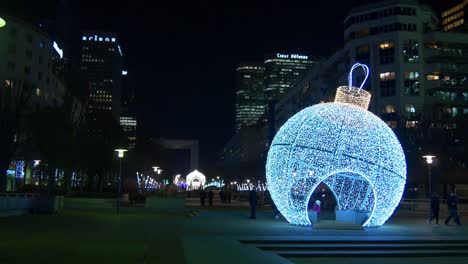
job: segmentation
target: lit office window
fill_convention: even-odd
[[[439,80],[439,75],[429,74],[431,75],[427,75],[427,80],[431,81],[435,80]]]
[[[406,128],[416,128],[418,124],[418,121],[406,121]]]
[[[404,95],[412,96],[416,96],[420,95],[420,88],[419,73],[417,72],[405,72],[404,91]]]
[[[406,40],[403,42],[403,46],[402,50],[403,54],[403,58],[404,62],[409,63],[418,63],[419,61],[419,51],[418,42],[414,40]]]
[[[395,96],[396,94],[396,90],[395,85],[396,87],[395,76],[395,72],[383,72],[385,73],[380,73],[380,86],[381,96]]]
[[[383,81],[391,80],[395,80],[395,72],[383,72],[385,73],[380,73],[380,80]]]
[[[369,63],[370,58],[369,45],[365,44],[356,48],[356,61],[358,61],[362,63]]]
[[[388,105],[384,105],[382,109],[382,112],[383,114],[394,113],[396,112],[396,106],[391,104],[386,104]]]
[[[386,41],[388,42],[383,42],[379,44],[379,54],[380,64],[390,64],[394,63],[395,47],[394,49],[395,45],[393,42]]]

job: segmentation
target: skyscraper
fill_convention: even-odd
[[[133,88],[128,80],[125,80],[128,78],[127,71],[123,71],[124,83],[124,87],[127,88],[123,93],[122,98],[122,110],[120,116],[120,125],[125,134],[127,138],[127,144],[128,142],[127,149],[130,150],[134,150],[136,145],[137,120],[136,117],[136,102]]]
[[[85,89],[87,89],[89,95],[88,106],[88,113],[90,122],[97,125],[92,127],[99,133],[99,125],[104,118],[111,117],[118,121],[120,116],[122,69],[122,51],[118,41],[117,36],[113,33],[107,33],[89,32],[82,35],[81,50],[81,63],[80,67],[81,75],[81,81]]]
[[[127,109],[126,110],[125,108],[120,117],[120,124],[123,130],[127,137],[128,141],[128,147],[127,145],[128,150],[132,150],[135,148],[136,142],[136,137],[137,121],[135,116],[130,113]]]
[[[254,125],[264,112],[267,104],[264,89],[264,73],[265,69],[262,65],[256,64],[243,64],[236,68],[236,85],[237,89],[236,94],[236,131],[239,131],[243,127]]]
[[[314,62],[307,55],[297,54],[276,53],[267,57],[264,63],[265,67],[265,76],[264,80],[265,84],[265,90],[267,98],[274,101],[279,100],[281,96],[287,92],[289,88],[293,86],[297,80],[301,79],[306,72],[310,69]]]

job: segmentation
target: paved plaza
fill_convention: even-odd
[[[25,215],[0,218],[2,229],[0,263],[182,263],[323,263],[342,263],[345,259],[347,263],[394,263],[398,261],[402,263],[468,263],[468,226],[435,226],[425,223],[425,213],[398,212],[381,228],[362,230],[319,230],[308,227],[291,226],[284,220],[274,220],[271,208],[263,208],[258,211],[257,219],[248,219],[249,208],[241,205],[224,207],[216,203],[215,208],[202,208],[192,205],[182,209],[122,208],[120,215],[116,215],[114,210],[109,209],[75,210],[66,210],[56,215]]]

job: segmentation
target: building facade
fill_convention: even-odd
[[[108,118],[112,118],[117,121],[120,119],[121,105],[123,56],[121,47],[115,33],[90,32],[83,33],[81,44],[80,75],[81,81],[83,88],[87,90],[89,96],[87,109],[89,118],[90,126],[94,133],[100,134],[100,125],[102,121]]]
[[[372,102],[370,110],[386,121],[388,125],[394,128],[399,126],[412,127],[416,126],[421,116],[425,94],[424,86],[425,82],[423,75],[423,36],[425,32],[437,28],[437,14],[428,7],[420,4],[416,1],[406,1],[385,1],[353,9],[345,19],[345,44],[344,48],[350,65],[356,62],[361,62],[370,65],[371,73],[367,82],[366,89],[372,91]]]
[[[264,83],[266,96],[269,101],[278,101],[298,80],[302,78],[305,73],[310,69],[313,64],[313,60],[308,55],[296,54],[277,53],[275,54],[268,55],[264,62],[265,72]]]
[[[456,129],[458,124],[464,117],[468,115],[468,34],[455,32],[431,32],[424,35],[424,68],[425,89],[427,93],[424,112],[426,113],[425,119],[431,122],[431,126],[449,129]]]
[[[17,95],[19,91],[29,94],[29,103],[41,107],[55,104],[59,105],[63,103],[63,96],[65,92],[65,88],[63,80],[63,67],[62,63],[63,51],[55,41],[38,27],[14,18],[4,17],[6,24],[0,28],[0,55],[2,59],[0,63],[0,80],[3,92],[7,89],[14,90]]]
[[[276,103],[275,107],[274,122],[276,131],[292,116],[308,106],[320,103],[333,101],[335,88],[346,82],[346,76],[347,72],[345,68],[345,63],[346,59],[344,50],[340,50],[332,55],[330,58],[316,62],[313,66],[310,71],[305,74],[303,78],[296,82],[294,86]]]
[[[236,124],[236,131],[238,131],[244,127],[255,125],[260,117],[265,111],[267,103],[265,95],[264,80],[264,75],[265,69],[263,65],[253,64],[245,64],[237,66],[236,70],[236,116],[235,120]]]
[[[446,10],[442,11],[442,29],[445,31],[449,31],[468,32],[468,19],[467,21],[468,15],[468,0],[460,0],[456,2],[458,2]]]
[[[25,159],[26,155],[32,158],[39,158],[40,154],[33,152],[30,142],[31,135],[28,124],[33,120],[27,118],[39,110],[48,107],[63,106],[66,89],[64,82],[63,51],[58,43],[39,27],[16,18],[3,16],[0,20],[0,67],[0,109],[1,131],[0,147],[2,151],[0,157],[3,163],[10,163],[7,171],[0,171],[0,191],[17,191],[17,187],[26,184],[32,184],[34,176],[34,161]]]
[[[309,72],[276,106],[278,129],[281,124],[300,110],[322,100],[331,101],[338,86],[347,84],[347,75],[350,68],[355,62],[369,64],[370,75],[364,88],[372,93],[371,104],[369,110],[384,120],[398,135],[407,155],[408,177],[409,189],[420,190],[421,184],[427,188],[427,169],[420,156],[429,151],[439,157],[437,170],[433,171],[432,180],[438,183],[450,184],[455,183],[461,184],[468,183],[467,178],[463,176],[468,165],[466,149],[465,125],[468,119],[467,58],[467,46],[468,34],[460,32],[443,32],[437,15],[431,8],[416,1],[406,0],[388,0],[351,9],[344,22],[345,26],[344,35],[344,48],[329,59],[317,70]],[[360,83],[364,77],[356,71],[354,83]]]
[[[122,128],[124,132],[127,137],[128,145],[127,144],[127,149],[131,151],[135,149],[136,143],[137,121],[136,117],[132,114],[126,109],[124,108],[121,114],[120,119],[120,125]]]

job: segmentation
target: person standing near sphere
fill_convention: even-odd
[[[313,207],[313,211],[317,212],[317,217],[319,217],[321,212],[321,204],[320,200],[316,200],[316,201]]]
[[[249,202],[251,210],[251,213],[250,218],[252,219],[256,219],[256,209],[257,203],[258,201],[256,188],[254,187],[249,193]]]
[[[201,207],[204,207],[205,205],[206,193],[204,189],[201,189],[200,192],[200,197]]]
[[[210,189],[208,193],[209,205],[211,208],[213,205],[213,198],[214,194],[211,189]]]
[[[449,225],[448,224],[453,217],[455,223],[459,226],[461,225],[458,214],[457,208],[458,200],[453,190],[452,190],[449,195],[447,199],[447,203],[449,211],[449,216],[447,217],[445,221],[445,225]]]
[[[440,203],[439,196],[436,194],[434,194],[431,199],[430,206],[430,216],[428,220],[427,221],[429,224],[435,217],[436,222],[436,226],[438,226],[439,216]]]

